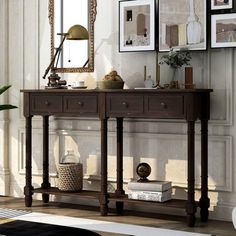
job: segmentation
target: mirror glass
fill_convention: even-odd
[[[70,27],[77,24],[84,26],[88,30],[89,34],[89,40],[65,40],[61,52],[58,62],[55,62],[56,66],[56,72],[60,73],[77,72],[90,72],[94,71],[94,23],[96,16],[96,0],[49,0],[49,19],[51,27],[51,58],[55,53],[55,49],[59,46],[63,36],[57,34],[63,33],[67,33]]]

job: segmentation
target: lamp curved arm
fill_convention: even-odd
[[[83,69],[89,62],[89,57],[85,63],[84,62]]]
[[[64,33],[63,38],[60,45],[59,46],[56,50],[56,51],[49,65],[45,71],[45,74],[43,75],[43,79],[45,79],[47,74],[48,74],[49,71],[53,66],[56,58],[61,49],[66,38],[67,34],[65,34]]]

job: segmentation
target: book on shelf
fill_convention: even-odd
[[[130,191],[128,194],[128,199],[140,200],[149,201],[160,202],[164,202],[170,200],[171,200],[172,189],[169,189],[163,192],[159,192],[145,191]]]
[[[155,180],[147,182],[142,182],[132,181],[128,183],[128,189],[130,190],[145,191],[160,192],[165,191],[172,188],[171,187],[172,183],[169,181],[162,181]]]

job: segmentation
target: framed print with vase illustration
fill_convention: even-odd
[[[175,50],[206,50],[207,46],[207,26],[206,22],[207,4],[205,0],[166,0],[159,0],[159,11],[158,9],[159,17],[159,52],[170,51],[171,47]]]
[[[231,13],[227,14],[221,14],[211,15],[211,47],[214,48],[234,47],[236,47],[236,13]]]
[[[232,9],[233,7],[233,0],[211,0],[211,10],[215,10],[228,9]]]
[[[131,0],[129,1],[120,1],[119,4],[119,51],[122,52],[145,51],[150,51],[155,50],[155,0]]]

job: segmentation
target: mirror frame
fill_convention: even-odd
[[[97,11],[97,0],[88,0],[88,11],[89,9],[88,16],[88,30],[89,34],[88,47],[88,57],[89,61],[87,67],[74,67],[68,68],[70,67],[64,68],[57,68],[54,70],[58,73],[67,73],[88,72],[94,72],[94,23],[96,19]],[[51,59],[52,59],[55,53],[54,36],[54,8],[54,2],[57,0],[49,0],[48,5],[48,15],[51,34],[50,32],[51,48]]]

